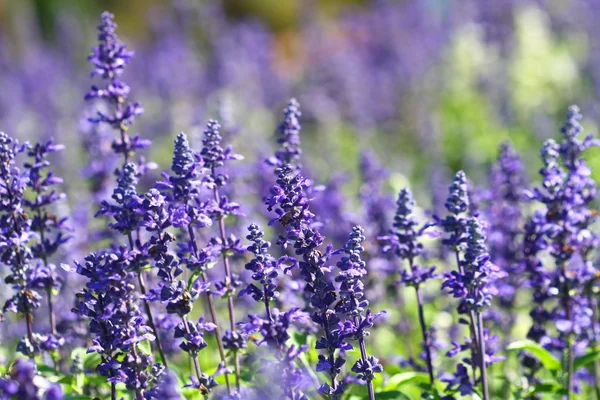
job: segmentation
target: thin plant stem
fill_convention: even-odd
[[[202,375],[200,366],[198,360],[196,356],[192,357],[189,357],[192,359],[195,372],[197,378],[200,383],[201,380],[201,375]],[[185,330],[187,335],[190,336],[191,334],[189,327],[188,321],[186,316],[182,316],[182,319]]]
[[[430,379],[430,383],[433,387],[435,381],[433,368],[432,361],[430,336],[428,332],[424,317],[423,302],[420,290],[418,284],[415,289],[418,305],[419,320],[423,337],[425,351],[426,353],[426,359],[427,367]]]
[[[167,359],[164,353],[161,343],[158,331],[154,322],[153,315],[148,300],[144,298],[143,302],[145,311],[148,321],[148,323],[155,337],[155,341],[156,345],[158,351],[162,362],[164,366],[168,368]],[[141,294],[145,295],[147,291],[142,271],[138,271],[137,274]],[[128,238],[131,251],[134,249],[134,245],[132,235],[131,233],[128,233]]]
[[[267,317],[270,322],[273,322],[270,305],[270,299],[267,294],[267,288],[265,285],[263,288],[263,294],[264,292],[263,299],[265,305],[265,309]]]
[[[226,367],[226,357],[222,340],[221,332],[218,321],[213,299],[210,290],[206,292],[206,297],[210,315],[213,323],[215,324],[215,335],[221,361]],[[188,225],[188,232],[193,252],[195,257],[199,257],[199,250],[197,245],[194,231],[191,225]],[[232,394],[230,381],[228,372],[225,372],[224,376],[225,378],[228,394]],[[203,282],[209,282],[205,272],[201,271],[200,276]]]
[[[414,285],[418,305],[418,309],[419,319],[421,330],[423,338],[423,344],[425,349],[426,355],[426,361],[428,372],[430,379],[430,383],[433,387],[434,382],[435,382],[433,366],[432,364],[431,345],[430,338],[424,316],[424,308],[423,301],[419,285]],[[413,263],[413,259],[411,257],[409,260],[409,268],[412,268]]]
[[[236,331],[235,312],[232,295],[227,296],[230,327],[232,333]],[[222,257],[224,266],[226,283],[227,287],[232,284],[232,278],[229,258],[225,252],[222,252]],[[240,373],[239,353],[236,350],[234,353],[234,365],[236,381],[236,387],[239,392],[241,384]],[[226,245],[226,236],[224,220],[222,215],[218,215],[218,221],[220,236],[223,245]],[[220,200],[218,186],[215,185],[214,190],[214,194],[215,200],[218,204]],[[214,168],[213,170],[213,176],[214,174]]]
[[[592,286],[590,283],[588,290],[588,298],[592,312],[592,339],[591,343],[592,347],[592,351],[597,351],[598,344],[597,339],[598,331],[597,333],[598,311],[598,305],[593,292]],[[596,400],[600,400],[600,384],[599,380],[600,366],[598,360],[594,360],[593,365],[593,377]]]
[[[477,380],[476,367],[477,363],[476,362],[478,352],[481,347],[479,341],[477,333],[478,330],[476,325],[477,321],[473,311],[469,311],[469,325],[470,333],[472,341],[471,351],[472,351],[471,357],[471,361],[473,377],[473,384],[475,384]],[[459,252],[455,250],[456,262],[460,273],[464,275],[464,269],[460,262]]]
[[[57,334],[56,328],[55,315],[53,300],[52,288],[48,287],[46,290],[48,306],[49,315],[49,319],[50,329],[53,336]],[[42,254],[41,257],[45,267],[48,265],[47,256],[44,243],[45,241],[45,232],[44,227],[40,225],[39,233],[40,237],[40,246],[42,250]],[[41,223],[42,220],[42,214],[40,209],[38,209],[38,218]],[[53,278],[53,272],[51,272],[51,278]]]
[[[135,359],[137,377],[138,381],[140,381],[140,372],[137,353],[136,346],[135,344],[132,344],[131,349],[131,351]],[[135,390],[136,394],[136,400],[144,400],[143,389],[137,385],[136,386]]]
[[[481,313],[476,313],[479,333],[479,357],[480,363],[481,381],[483,400],[489,400],[489,391],[487,375],[487,369],[485,363],[485,343],[484,336],[483,319]]]
[[[32,322],[33,318],[32,313],[27,310],[26,314],[25,312],[25,316],[27,331],[28,339],[31,345],[33,346],[33,331]],[[30,358],[34,358],[34,353],[30,354]]]
[[[570,400],[573,398],[574,380],[574,359],[572,337],[572,333],[567,333],[567,347],[566,351],[567,375],[566,379],[567,399]],[[560,268],[560,272],[563,280],[562,301],[567,320],[572,321],[571,301],[569,291],[568,282],[564,263],[561,263]]]
[[[362,336],[358,339],[361,355],[362,361],[366,364],[368,359],[365,342],[363,336]],[[375,395],[372,380],[367,380],[367,388],[368,392],[369,400],[375,400]],[[359,321],[356,317],[355,322],[357,326],[359,325]]]

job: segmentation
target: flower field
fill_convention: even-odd
[[[182,0],[100,4],[117,12],[99,11],[99,4],[50,1],[0,5],[0,276],[0,399],[44,400],[75,399],[277,399],[306,400],[413,399],[600,400],[600,227],[598,223],[599,134],[600,62],[595,19],[600,9],[594,0],[500,2],[354,1],[287,1],[198,2]]]

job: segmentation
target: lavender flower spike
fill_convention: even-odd
[[[539,233],[540,242],[547,246],[554,260],[555,270],[545,272],[543,266],[532,268],[532,286],[536,288],[535,298],[537,305],[533,313],[535,323],[528,336],[540,338],[547,348],[562,352],[567,367],[566,382],[567,396],[571,397],[575,389],[575,377],[574,354],[577,345],[583,346],[596,343],[596,323],[585,316],[594,314],[594,297],[588,289],[595,284],[596,277],[591,258],[592,251],[600,246],[600,238],[590,229],[597,217],[597,212],[590,208],[597,195],[597,186],[591,175],[591,170],[583,157],[583,152],[592,147],[600,147],[600,141],[590,134],[580,138],[583,129],[580,123],[582,116],[577,106],[570,106],[567,113],[567,120],[561,130],[564,139],[559,143],[549,138],[544,144],[541,153],[543,166],[540,172],[543,178],[542,187],[534,189],[528,196],[546,206],[535,214],[528,226]],[[542,302],[556,296],[560,302],[560,308],[551,311],[544,309]],[[553,338],[543,324],[552,321],[556,327],[558,336]],[[553,291],[544,291],[543,279],[550,283]],[[596,383],[599,366],[594,364]],[[591,340],[585,332],[593,332]]]
[[[490,305],[494,289],[493,282],[499,275],[499,270],[490,260],[486,245],[482,226],[477,217],[472,217],[467,221],[466,246],[464,258],[460,263],[459,270],[448,274],[442,288],[449,289],[450,293],[460,300],[458,310],[460,314],[469,314],[473,325],[471,328],[473,344],[477,347],[477,351],[473,358],[476,359],[481,373],[480,379],[482,387],[482,392],[484,399],[489,399],[487,373],[487,366],[492,360],[488,360],[489,354],[486,350],[486,344],[489,340],[483,327],[483,310]]]
[[[409,268],[400,270],[400,282],[415,289],[417,300],[420,326],[423,338],[423,348],[425,352],[426,364],[432,386],[435,380],[432,362],[432,352],[431,335],[427,328],[424,315],[423,302],[420,285],[436,276],[434,273],[435,267],[419,267],[414,260],[423,253],[423,245],[419,242],[419,238],[424,235],[426,230],[431,227],[433,223],[427,223],[419,228],[418,223],[413,213],[415,203],[410,189],[405,188],[400,191],[396,204],[397,208],[391,235],[378,238],[385,242],[384,251],[392,252],[401,260],[406,260]]]
[[[38,269],[38,287],[46,291],[48,304],[50,328],[52,335],[56,335],[56,329],[55,314],[53,304],[53,291],[58,290],[63,280],[56,274],[54,264],[49,264],[49,259],[58,251],[59,247],[71,238],[64,233],[72,230],[66,223],[67,218],[60,218],[52,214],[48,208],[56,202],[66,199],[66,194],[57,192],[51,187],[63,183],[62,179],[54,175],[52,171],[44,171],[51,165],[47,158],[50,153],[63,150],[65,146],[56,144],[51,140],[38,143],[27,151],[31,161],[24,164],[30,178],[28,185],[37,195],[31,200],[25,200],[25,205],[33,214],[32,229],[38,233],[39,237],[38,243],[32,250],[35,257],[42,260],[43,264]]]
[[[208,263],[212,262],[217,255],[212,253],[221,248],[213,243],[206,249],[200,249],[196,241],[195,228],[203,228],[213,226],[210,216],[212,201],[201,201],[198,196],[203,183],[201,177],[204,163],[202,157],[191,149],[186,133],[180,132],[175,140],[174,151],[171,168],[173,176],[163,172],[164,181],[157,183],[156,187],[162,190],[169,204],[169,219],[173,226],[187,232],[188,238],[187,243],[180,243],[180,253],[181,264],[187,264],[188,269],[199,274],[212,322],[215,324],[215,334],[219,353],[224,371],[224,375],[228,393],[231,394],[231,385],[228,371],[225,367],[226,356],[212,293],[210,289],[211,284],[206,273]],[[197,360],[193,359],[198,382],[204,380],[200,375],[200,371]],[[210,185],[215,184],[211,180]]]
[[[32,264],[33,255],[29,244],[33,236],[31,229],[32,222],[23,208],[24,192],[30,178],[15,166],[15,156],[24,151],[29,145],[21,145],[3,132],[0,133],[0,262],[10,267],[10,273],[5,279],[5,283],[9,285],[15,290],[15,294],[7,300],[3,308],[3,312],[9,311],[24,315],[27,329],[27,337],[19,349],[25,354],[33,357],[36,349],[33,327],[33,311],[40,306],[41,298],[34,286],[33,278],[35,273]]]
[[[357,374],[358,379],[366,381],[370,400],[375,400],[375,395],[372,381],[375,377],[375,373],[383,373],[383,367],[376,358],[367,355],[366,347],[364,339],[369,333],[367,329],[371,328],[375,319],[386,311],[373,314],[370,309],[364,310],[369,304],[364,295],[364,286],[361,280],[367,273],[366,264],[361,258],[361,254],[364,250],[361,244],[365,239],[363,229],[359,226],[354,226],[343,249],[346,255],[336,264],[340,271],[335,281],[341,282],[339,300],[335,310],[346,315],[346,320],[340,323],[340,330],[344,338],[349,338],[358,341],[360,349],[361,357],[354,365],[351,370]]]
[[[224,149],[221,145],[220,126],[217,121],[210,120],[204,132],[203,147],[200,153],[204,166],[209,171],[205,183],[213,190],[214,198],[214,203],[210,211],[211,216],[218,224],[220,237],[213,241],[221,246],[221,252],[225,274],[224,291],[227,297],[230,327],[230,331],[227,335],[227,341],[223,340],[224,344],[233,343],[230,339],[231,334],[237,337],[236,341],[243,338],[236,333],[236,323],[233,299],[235,277],[232,273],[228,253],[244,251],[237,247],[237,240],[233,235],[227,236],[225,228],[225,218],[229,215],[239,214],[239,204],[229,201],[228,197],[219,191],[227,184],[228,176],[218,170],[224,166],[226,161],[243,159],[241,155],[234,154],[230,145]],[[237,389],[240,390],[241,386],[238,345],[230,348],[234,355],[234,364]],[[240,343],[241,348],[246,344]]]
[[[257,284],[251,283],[238,295],[251,295],[256,302],[263,302],[265,308],[266,318],[261,318],[255,315],[249,315],[249,321],[240,323],[242,329],[246,335],[258,332],[264,337],[261,342],[275,350],[274,355],[277,361],[273,365],[272,373],[280,376],[279,385],[286,399],[307,399],[300,387],[303,380],[303,373],[295,366],[295,360],[307,349],[306,345],[298,346],[286,344],[290,338],[290,329],[293,323],[300,323],[305,324],[309,322],[308,314],[295,307],[285,312],[281,312],[277,309],[272,309],[271,304],[278,296],[276,280],[281,273],[286,273],[297,265],[297,260],[289,256],[283,256],[277,260],[269,254],[270,243],[263,239],[264,234],[256,224],[251,224],[248,228],[249,234],[245,237],[253,243],[247,249],[256,256],[244,267],[253,273],[252,278]]]
[[[130,87],[119,78],[124,71],[126,66],[130,63],[134,53],[123,44],[115,32],[117,25],[113,22],[114,15],[108,12],[104,12],[101,17],[101,21],[98,27],[98,45],[94,47],[88,59],[95,66],[91,77],[100,76],[105,82],[104,86],[100,87],[93,85],[85,97],[86,100],[100,99],[105,101],[110,106],[110,112],[106,114],[100,111],[97,112],[97,117],[88,119],[93,123],[97,124],[104,123],[119,131],[121,137],[113,141],[112,145],[114,152],[124,154],[124,165],[129,162],[130,156],[135,150],[144,148],[150,145],[150,141],[141,139],[138,135],[132,139],[127,134],[128,129],[138,115],[143,114],[144,110],[138,103],[128,102]]]
[[[278,128],[280,137],[276,140],[281,147],[275,153],[274,157],[268,159],[267,163],[272,166],[281,167],[289,164],[300,170],[299,160],[302,152],[300,145],[300,132],[301,128],[299,120],[301,114],[300,109],[300,105],[296,99],[292,97],[289,101],[287,106],[284,110],[284,118]]]

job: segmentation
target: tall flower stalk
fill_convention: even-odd
[[[419,267],[414,260],[423,253],[423,246],[418,240],[433,224],[427,223],[420,227],[413,213],[415,202],[409,189],[405,188],[400,191],[396,204],[397,207],[391,235],[379,237],[385,244],[382,250],[394,253],[399,259],[408,261],[408,268],[399,271],[401,283],[414,288],[418,306],[419,322],[422,334],[426,365],[431,385],[435,383],[435,377],[432,359],[432,348],[431,335],[425,322],[423,298],[421,291],[421,284],[435,277],[434,271],[436,267]]]
[[[54,292],[60,288],[62,280],[55,271],[55,265],[49,262],[50,258],[59,250],[60,246],[67,242],[71,238],[66,234],[71,228],[66,224],[67,218],[59,218],[49,209],[54,203],[66,199],[66,194],[58,192],[52,187],[63,183],[62,178],[56,177],[52,170],[46,171],[50,164],[48,154],[65,149],[63,145],[55,144],[53,140],[37,143],[27,151],[27,155],[32,159],[24,164],[29,176],[28,186],[36,195],[30,200],[25,199],[25,205],[31,212],[33,216],[31,229],[38,233],[38,243],[32,248],[33,256],[42,260],[42,265],[38,267],[37,278],[39,287],[45,291],[48,305],[49,324],[52,335],[56,335],[56,313],[54,307]]]
[[[361,243],[365,241],[364,230],[359,226],[354,226],[343,249],[345,254],[336,265],[340,271],[335,280],[340,283],[339,300],[336,306],[336,311],[344,314],[346,319],[340,325],[340,329],[344,338],[358,341],[361,356],[352,367],[352,371],[357,374],[357,378],[366,381],[369,399],[375,400],[373,382],[376,373],[383,373],[383,368],[378,359],[372,356],[368,356],[365,341],[365,337],[369,335],[368,329],[372,328],[374,321],[382,312],[373,314],[371,309],[365,309],[370,304],[365,297],[362,279],[367,275],[366,264],[361,258],[361,254],[364,250]]]
[[[21,145],[3,132],[0,132],[0,193],[1,197],[0,206],[0,259],[3,264],[10,266],[10,273],[5,279],[5,283],[10,284],[16,293],[7,300],[3,308],[3,312],[9,311],[24,315],[27,335],[20,348],[23,353],[33,358],[35,351],[35,342],[33,328],[33,313],[40,305],[42,296],[34,289],[32,278],[35,272],[32,263],[33,256],[29,244],[33,236],[31,229],[31,221],[23,208],[24,192],[29,181],[29,177],[16,166],[15,159],[17,155],[25,150],[28,145]]]
[[[448,235],[447,237],[442,239],[442,244],[447,247],[454,253],[458,270],[451,273],[456,274],[463,274],[464,272],[460,259],[460,253],[464,246],[466,239],[467,222],[468,218],[465,214],[469,207],[469,201],[466,176],[463,171],[458,171],[449,189],[449,196],[446,201],[445,206],[449,213],[444,219],[438,221],[438,223]],[[469,326],[470,336],[473,345],[471,365],[473,376],[473,382],[477,381],[476,374],[477,358],[476,354],[479,347],[476,331],[476,319],[473,313],[468,311],[469,322],[466,324]]]
[[[245,288],[239,292],[239,296],[250,295],[256,302],[263,303],[265,311],[265,317],[260,317],[251,313],[248,321],[240,323],[244,334],[248,335],[258,332],[263,336],[259,344],[265,343],[268,347],[274,350],[276,362],[272,369],[272,373],[281,377],[278,383],[285,398],[297,400],[307,399],[306,395],[302,392],[303,374],[296,366],[296,359],[307,349],[306,345],[297,346],[288,344],[292,324],[307,324],[310,320],[308,314],[295,307],[283,312],[276,308],[272,308],[272,304],[279,296],[277,289],[277,279],[282,274],[288,273],[297,266],[297,260],[289,256],[284,256],[276,259],[269,254],[270,242],[263,240],[264,234],[255,223],[248,227],[249,234],[245,237],[253,243],[247,248],[250,253],[254,254],[254,258],[244,267],[252,273],[252,278],[255,283],[251,283]]]
[[[225,380],[229,394],[231,394],[231,385],[226,367],[226,356],[212,293],[210,288],[211,284],[206,273],[208,267],[215,257],[215,246],[210,246],[205,249],[200,250],[196,240],[195,229],[213,226],[209,215],[208,207],[210,202],[200,200],[200,191],[202,184],[203,163],[201,157],[193,152],[185,133],[181,132],[175,141],[174,152],[171,169],[173,174],[163,174],[165,180],[155,185],[158,189],[162,190],[169,204],[170,224],[186,233],[188,241],[180,246],[180,257],[182,261],[192,273],[199,275],[201,280],[210,315],[214,329],[219,353],[225,372]],[[199,372],[196,368],[197,361],[194,361],[194,368]]]
[[[229,254],[235,250],[236,240],[233,236],[227,236],[225,226],[225,218],[230,215],[238,214],[239,204],[229,201],[228,196],[222,193],[222,189],[227,183],[229,178],[227,174],[220,172],[220,168],[224,167],[226,161],[243,159],[240,155],[233,153],[231,146],[225,148],[221,146],[220,126],[217,121],[212,120],[207,123],[202,142],[203,147],[200,153],[204,168],[208,170],[205,180],[205,185],[213,191],[214,202],[210,207],[210,215],[216,222],[219,229],[219,237],[216,241],[221,247],[221,255],[225,273],[224,294],[227,298],[227,302],[230,326],[230,331],[226,332],[227,342],[231,344],[231,335],[235,336],[237,340],[242,340],[237,331],[233,297],[235,292],[234,277],[231,270]],[[237,389],[240,390],[241,383],[240,376],[239,349],[235,346],[230,347],[233,354]]]
[[[285,229],[285,236],[280,236],[277,243],[284,249],[291,245],[297,255],[301,256],[299,263],[299,272],[305,283],[304,291],[307,303],[307,308],[312,311],[311,320],[320,327],[322,335],[316,343],[316,349],[325,351],[320,355],[316,368],[317,372],[326,372],[329,377],[329,383],[323,383],[318,392],[333,399],[339,399],[345,390],[345,384],[338,381],[338,377],[346,360],[340,355],[338,350],[348,350],[352,346],[344,340],[337,328],[340,319],[331,308],[336,299],[335,287],[326,275],[326,263],[332,255],[332,245],[328,246],[325,251],[321,251],[325,238],[315,229],[310,226],[315,216],[309,210],[310,201],[307,197],[305,192],[309,186],[309,181],[300,174],[294,173],[294,167],[287,165],[276,169],[278,178],[270,196],[264,200],[270,210],[274,210],[277,216],[270,221],[271,225],[277,221],[282,224]]]
[[[104,85],[100,87],[93,85],[85,97],[86,100],[101,99],[109,106],[109,112],[97,111],[97,117],[88,119],[93,123],[98,124],[103,123],[118,131],[119,137],[112,142],[112,147],[115,153],[123,155],[122,169],[114,171],[118,179],[123,179],[127,166],[131,164],[131,157],[137,149],[142,149],[150,145],[150,141],[141,139],[138,134],[131,139],[127,132],[137,116],[143,114],[143,108],[137,103],[129,102],[128,98],[130,91],[128,84],[120,79],[125,67],[130,63],[134,53],[128,50],[115,33],[117,25],[113,21],[114,15],[105,11],[101,17],[101,21],[98,27],[98,45],[94,47],[88,59],[95,67],[91,76],[100,76],[104,81]],[[157,348],[163,364],[167,367],[167,360],[161,345],[150,306],[148,301],[144,299],[144,307],[149,324],[155,335]],[[143,271],[139,270],[137,278],[139,287],[143,297],[147,292]],[[132,232],[128,230],[125,234],[129,242],[130,250],[134,250],[135,246]],[[142,174],[150,165],[143,162],[136,166],[138,173]]]
[[[508,142],[501,145],[498,158],[491,168],[489,175],[489,184],[483,195],[484,205],[483,215],[487,223],[486,230],[490,255],[496,265],[504,272],[504,276],[496,282],[498,293],[496,298],[500,311],[495,316],[498,323],[508,326],[509,332],[513,327],[517,317],[515,310],[517,294],[524,281],[522,277],[524,270],[522,247],[523,223],[523,206],[525,199],[524,194],[527,180],[523,164],[519,155]],[[505,336],[505,343],[511,340],[510,334]]]
[[[458,312],[462,315],[468,315],[470,321],[463,321],[468,324],[471,336],[464,346],[454,342],[454,348],[447,353],[452,356],[466,349],[471,349],[471,357],[470,361],[473,371],[473,383],[467,383],[466,367],[459,363],[455,376],[447,380],[449,389],[457,386],[462,395],[471,394],[473,385],[480,381],[482,394],[484,399],[489,399],[489,384],[487,376],[487,365],[500,359],[493,355],[493,348],[487,348],[487,344],[496,339],[489,336],[483,325],[483,310],[490,305],[495,289],[493,282],[500,276],[498,268],[490,260],[485,241],[482,225],[477,217],[465,217],[460,215],[468,209],[468,200],[466,186],[466,175],[459,170],[450,189],[450,196],[445,204],[450,214],[441,224],[445,231],[451,234],[449,238],[445,238],[443,242],[455,250],[457,262],[457,269],[446,274],[442,288],[447,289],[454,297],[459,299]],[[464,249],[464,258],[460,259],[460,249]],[[480,375],[476,376],[476,367],[479,367]]]
[[[136,303],[135,287],[132,283],[135,278],[136,265],[140,256],[136,250],[130,251],[125,246],[110,252],[92,253],[86,257],[84,264],[76,263],[76,272],[87,278],[86,287],[77,294],[78,302],[73,310],[76,314],[90,319],[89,327],[92,334],[92,343],[87,352],[97,352],[102,359],[96,369],[99,374],[106,377],[111,386],[111,399],[116,400],[116,383],[124,382],[128,389],[134,391],[136,400],[144,400],[144,392],[148,387],[151,357],[140,351],[138,344],[142,341],[151,341],[155,338],[150,327],[146,325]]]
[[[534,215],[531,222],[539,233],[540,239],[546,245],[554,259],[556,267],[554,271],[545,271],[542,267],[538,268],[538,277],[550,281],[560,302],[561,310],[551,314],[555,316],[554,321],[559,337],[555,340],[546,340],[551,350],[562,351],[567,371],[564,385],[569,399],[573,396],[575,388],[574,354],[576,341],[585,340],[587,335],[583,334],[586,330],[595,331],[588,325],[597,323],[581,316],[594,314],[590,309],[594,302],[586,288],[596,277],[590,257],[592,252],[600,243],[598,236],[591,231],[590,227],[597,218],[597,213],[590,207],[597,194],[596,182],[591,178],[591,170],[581,155],[587,149],[600,146],[600,140],[596,139],[590,134],[581,139],[580,135],[583,129],[580,123],[582,116],[577,106],[570,106],[567,113],[567,120],[561,130],[564,139],[559,143],[550,138],[545,142],[541,152],[543,167],[540,172],[543,178],[543,185],[529,193],[530,198],[543,204],[544,208]],[[550,333],[543,325],[547,320],[540,320],[535,333],[541,338],[549,338]],[[541,302],[538,302],[537,312],[534,316],[543,315],[545,310]],[[544,295],[544,300],[550,298]]]

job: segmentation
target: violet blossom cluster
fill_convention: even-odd
[[[22,339],[18,346],[19,351],[31,357],[42,352],[51,352],[64,345],[64,338],[57,336],[55,313],[53,305],[55,292],[62,286],[62,280],[50,258],[70,239],[66,233],[69,229],[66,220],[55,215],[50,208],[57,202],[64,199],[65,195],[57,192],[53,187],[63,182],[49,169],[48,153],[61,150],[63,146],[54,144],[52,140],[31,145],[27,143],[21,145],[4,133],[0,133],[0,177],[2,196],[2,206],[0,220],[0,248],[2,264],[10,266],[10,272],[4,281],[16,291],[5,303],[3,310],[24,315],[28,335]],[[34,311],[43,304],[42,295],[45,296],[49,317],[49,333],[35,332],[33,327]],[[27,152],[28,159],[24,160],[22,169],[17,166],[17,155]]]
[[[279,167],[286,165],[293,165],[301,170],[301,166],[299,163],[302,152],[300,140],[300,132],[301,128],[299,120],[301,115],[299,102],[294,98],[289,100],[287,107],[284,110],[284,118],[278,127],[279,137],[276,142],[281,146],[275,153],[274,157],[267,159],[268,165]]]
[[[230,256],[241,253],[245,251],[240,242],[233,234],[226,235],[225,219],[229,216],[241,215],[238,203],[230,201],[224,190],[230,178],[223,169],[228,161],[244,159],[241,155],[234,153],[231,145],[225,147],[221,146],[220,125],[216,120],[210,120],[206,127],[202,141],[203,146],[199,154],[206,169],[204,180],[206,187],[213,192],[213,198],[209,205],[208,214],[219,230],[219,236],[210,239],[211,244],[221,257],[223,265],[224,275],[223,281],[216,283],[214,294],[226,298],[228,307],[229,321],[229,329],[224,332],[222,339],[223,347],[232,353],[236,379],[236,386],[239,393],[241,387],[240,376],[239,354],[240,350],[246,348],[245,338],[237,330],[234,304],[233,300],[236,288],[241,284],[236,273],[231,270]]]
[[[338,328],[341,332],[340,336],[346,339],[358,341],[361,356],[352,367],[352,371],[356,373],[358,379],[366,381],[370,400],[375,398],[372,382],[375,378],[375,374],[383,372],[383,368],[378,359],[372,356],[368,356],[364,338],[369,335],[368,329],[373,327],[375,319],[386,311],[375,313],[368,307],[369,303],[365,296],[363,280],[367,273],[366,264],[361,258],[361,254],[364,250],[361,243],[365,241],[364,230],[359,226],[354,226],[343,249],[345,254],[336,265],[340,271],[335,281],[340,283],[339,292],[339,300],[335,307],[336,311],[344,315],[346,319],[341,322]]]
[[[403,188],[398,195],[396,212],[394,217],[393,228],[389,231],[390,235],[378,237],[383,244],[382,251],[393,254],[400,260],[407,263],[406,267],[398,268],[400,279],[398,283],[415,288],[423,343],[424,357],[431,384],[433,384],[435,379],[432,360],[433,360],[434,341],[432,339],[432,334],[427,327],[424,315],[421,285],[429,280],[438,277],[435,273],[436,266],[422,267],[417,264],[416,259],[424,254],[424,246],[419,240],[423,235],[436,236],[438,233],[426,232],[434,223],[426,223],[419,227],[419,223],[414,213],[415,202],[412,196],[412,192],[407,188]],[[412,364],[415,360],[409,360]]]
[[[145,112],[138,102],[129,102],[130,86],[120,78],[126,67],[131,61],[134,53],[121,41],[115,32],[117,26],[113,21],[114,15],[108,12],[104,12],[101,17],[101,21],[98,27],[98,45],[94,47],[88,59],[93,65],[92,77],[99,76],[104,82],[103,86],[93,85],[85,97],[86,100],[98,99],[104,100],[109,111],[97,110],[97,117],[89,118],[90,122],[97,124],[103,123],[120,132],[120,137],[113,140],[112,147],[115,152],[122,154],[127,162],[131,153],[139,149],[143,149],[149,145],[151,141],[141,139],[139,135],[129,138],[127,131],[137,117]]]
[[[299,276],[304,280],[304,296],[306,303],[306,309],[311,311],[311,319],[321,330],[321,337],[316,341],[315,349],[323,351],[319,354],[316,372],[325,372],[330,380],[319,387],[319,393],[333,399],[340,398],[345,391],[347,383],[338,379],[345,361],[344,352],[352,348],[335,305],[338,299],[334,283],[328,276],[330,270],[327,264],[333,253],[333,246],[329,245],[322,251],[325,239],[318,229],[320,225],[309,208],[312,201],[307,195],[310,190],[312,182],[301,174],[300,168],[288,164],[277,167],[276,172],[277,180],[265,202],[269,211],[274,210],[277,216],[271,219],[270,224],[279,222],[286,232],[280,235],[277,243],[285,250],[289,246],[293,247],[295,255],[299,256],[298,265]],[[356,371],[371,387],[372,373],[379,368],[374,360],[366,359],[356,367]],[[366,317],[360,320],[360,326],[370,325],[377,314],[368,313]],[[281,151],[276,153],[277,160],[285,152]],[[361,328],[356,337],[361,336],[363,332]],[[283,140],[279,143],[283,145],[287,142]]]
[[[494,282],[502,275],[497,267],[491,262],[486,243],[486,239],[481,221],[477,216],[468,216],[469,201],[466,176],[463,171],[458,171],[449,189],[449,196],[446,202],[446,207],[449,213],[443,220],[438,219],[438,223],[449,235],[442,240],[443,244],[454,251],[457,265],[455,269],[446,274],[442,288],[459,300],[457,310],[460,316],[460,323],[467,325],[470,334],[463,343],[453,342],[454,347],[446,354],[452,357],[466,350],[470,350],[470,355],[462,359],[453,375],[444,379],[448,391],[457,391],[462,395],[472,394],[475,386],[480,383],[484,399],[489,399],[487,376],[487,366],[501,359],[494,355],[494,348],[489,345],[498,339],[491,336],[483,324],[483,310],[490,306],[492,298],[496,291]],[[467,366],[471,366],[472,380],[469,376]]]
[[[239,296],[250,295],[255,301],[264,305],[265,317],[260,317],[255,314],[250,314],[247,321],[240,323],[245,336],[260,332],[262,338],[258,344],[265,344],[273,351],[276,361],[266,369],[271,374],[276,374],[281,377],[278,383],[284,398],[295,399],[309,399],[302,391],[302,387],[307,382],[303,373],[296,365],[296,359],[307,349],[306,345],[297,346],[289,343],[293,324],[305,324],[309,322],[309,315],[297,307],[293,307],[284,312],[271,306],[279,296],[277,279],[283,274],[288,274],[297,264],[297,260],[289,256],[283,256],[276,260],[269,252],[270,242],[263,239],[264,234],[256,224],[251,224],[248,228],[249,234],[245,237],[253,243],[248,246],[248,251],[255,256],[245,267],[250,272],[255,283],[249,283],[246,288],[240,291]]]
[[[597,194],[597,186],[591,175],[591,170],[582,156],[587,149],[600,146],[600,141],[589,134],[580,139],[583,128],[580,123],[582,116],[577,106],[570,106],[567,113],[567,119],[561,130],[564,139],[559,143],[550,138],[545,142],[541,152],[543,167],[540,171],[543,179],[542,186],[528,193],[530,199],[541,203],[545,206],[536,212],[527,225],[525,253],[536,305],[531,314],[534,322],[528,334],[529,338],[536,340],[550,350],[564,354],[567,366],[566,389],[571,392],[576,389],[574,362],[575,354],[588,343],[595,343],[597,339],[594,335],[596,322],[589,317],[594,314],[591,308],[596,306],[589,288],[596,278],[591,252],[599,245],[598,236],[589,229],[597,218],[597,212],[590,207]],[[546,249],[554,259],[554,268],[547,268],[536,254]],[[551,305],[549,299],[558,299],[558,305]],[[556,332],[549,327],[551,322],[556,328]]]
[[[0,188],[1,192],[0,237],[0,259],[4,265],[9,266],[10,272],[4,281],[14,290],[14,294],[6,301],[3,307],[3,312],[19,313],[25,317],[25,323],[27,327],[27,337],[23,339],[22,351],[26,354],[34,354],[34,342],[32,322],[34,310],[40,307],[42,299],[34,285],[35,268],[31,246],[34,235],[31,229],[32,222],[24,209],[24,193],[29,181],[28,174],[17,166],[15,158],[27,148],[28,144],[22,145],[4,133],[0,131]]]
[[[165,305],[167,313],[176,315],[181,319],[173,328],[171,339],[182,339],[179,348],[189,354],[193,362],[195,372],[188,386],[198,389],[204,397],[218,384],[213,376],[201,371],[198,357],[201,351],[208,346],[204,338],[204,332],[218,331],[216,316],[212,314],[211,285],[205,274],[208,267],[218,255],[218,249],[212,244],[200,250],[196,242],[194,230],[211,226],[212,222],[209,216],[208,201],[201,201],[200,190],[202,186],[202,161],[199,155],[194,153],[185,134],[181,131],[175,141],[171,170],[173,174],[163,173],[164,179],[147,193],[143,202],[144,218],[142,224],[151,235],[145,245],[161,280],[157,288],[151,289],[146,297],[152,301],[159,302]],[[196,324],[188,321],[195,302],[203,293],[209,301],[213,322],[207,322],[202,316]],[[176,241],[176,236],[170,231],[170,227],[176,228],[187,234],[189,240],[179,244],[176,254],[170,250],[171,243]],[[190,279],[185,279],[184,267],[193,275]]]
[[[516,319],[514,309],[519,288],[524,285],[522,255],[523,214],[524,194],[526,187],[526,178],[523,164],[518,154],[509,143],[503,143],[500,148],[498,159],[492,166],[489,176],[489,186],[482,197],[485,204],[483,214],[487,225],[486,230],[488,241],[490,257],[505,275],[494,282],[498,292],[497,298],[500,309],[493,311],[489,309],[490,316],[498,322],[512,327]]]

